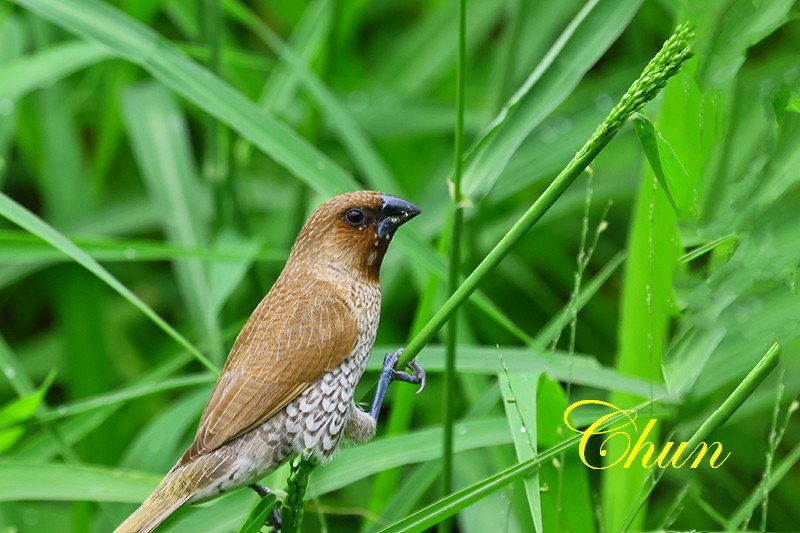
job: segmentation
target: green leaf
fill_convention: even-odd
[[[163,227],[171,242],[188,247],[202,247],[209,242],[207,222],[198,206],[205,204],[208,199],[197,178],[186,125],[183,117],[170,93],[157,83],[146,83],[127,88],[122,99],[125,121],[141,173],[156,206],[163,215]],[[214,361],[219,365],[224,357],[219,323],[212,300],[208,271],[201,259],[187,259],[177,261],[175,267],[181,293],[192,317],[197,334],[212,352]]]
[[[582,437],[581,433],[555,444],[532,459],[515,464],[491,476],[487,477],[441,499],[409,516],[392,524],[381,530],[387,533],[422,531],[442,521],[463,509],[484,498],[513,482],[533,473],[545,463],[551,460],[578,443]],[[617,415],[609,418],[606,422],[597,428],[601,430],[616,423],[623,415]],[[639,410],[650,403],[635,407]]]
[[[573,448],[561,454],[558,460],[543,464],[539,473],[540,481],[548,489],[541,494],[542,506],[542,520],[545,532],[563,531],[592,533],[595,529],[593,502],[587,469]],[[558,444],[563,438],[564,431],[563,414],[568,405],[568,399],[559,382],[543,375],[539,378],[536,416],[539,448],[547,449]],[[581,426],[572,421],[575,427]],[[596,415],[589,423],[597,419]]]
[[[565,29],[541,62],[534,69],[523,84],[506,104],[467,155],[464,176],[464,194],[473,204],[489,193],[503,169],[531,131],[561,103],[577,85],[584,75],[613,43],[625,28],[638,9],[642,0],[589,0]]]
[[[189,59],[173,45],[154,31],[109,5],[93,0],[14,0],[20,5],[70,32],[88,40],[99,43],[116,55],[139,65],[165,85],[236,131],[318,192],[328,196],[357,188],[357,184],[350,175],[291,130],[210,72]]]
[[[253,509],[240,529],[238,533],[258,533],[264,525],[269,515],[276,506],[278,502],[274,493],[269,493],[261,499]]]
[[[126,388],[121,388],[115,391],[63,405],[41,416],[41,421],[50,421],[64,418],[129,401],[165,391],[214,383],[216,376],[212,374],[201,374],[184,376],[137,384]]]
[[[517,460],[521,462],[533,459],[537,454],[537,414],[538,406],[537,397],[539,377],[538,373],[504,373],[498,375],[498,379],[511,435],[514,443]],[[542,521],[542,505],[540,491],[540,480],[539,473],[535,472],[523,481],[533,521],[535,531],[540,532],[544,531]]]
[[[0,64],[0,100],[16,100],[33,90],[46,86],[88,66],[92,65],[111,56],[110,51],[94,43],[78,42],[73,41],[53,45],[45,50],[29,56],[24,56],[5,64]]]
[[[698,70],[698,77],[704,84],[713,86],[720,85],[729,80],[736,74],[745,61],[747,50],[762,40],[786,22],[795,0],[772,0],[761,2],[754,2],[750,0],[708,0],[687,5],[689,18],[697,28],[698,40],[696,47],[701,60]]]
[[[665,173],[662,163],[662,157],[671,157],[676,160],[677,159],[668,143],[657,133],[655,128],[651,121],[645,116],[639,113],[635,113],[632,117],[632,121],[639,140],[652,170],[662,189],[676,214],[679,214],[679,208],[674,199],[670,189],[670,182],[674,182],[681,178],[675,177],[668,179]]]
[[[406,434],[377,439],[361,447],[344,449],[340,451],[332,463],[316,469],[312,474],[307,493],[307,498],[313,498],[352,484],[356,481],[394,467],[428,461],[438,458],[441,453],[441,445],[442,431],[441,427],[413,431]],[[478,419],[455,423],[454,448],[456,452],[478,448],[496,446],[509,443],[511,440],[505,420],[501,418]]]
[[[33,418],[43,401],[46,393],[53,381],[56,375],[55,371],[51,371],[45,380],[35,392],[21,397],[11,401],[0,407],[0,453],[6,452],[21,438],[25,431],[25,427],[14,427]]]
[[[49,501],[87,501],[141,503],[150,493],[161,477],[105,467],[78,465],[32,463],[2,460],[0,464],[0,479],[15,481],[0,484],[0,501],[44,500]]]
[[[503,371],[497,354],[501,355],[510,372],[544,372],[556,379],[606,390],[624,391],[645,397],[649,396],[651,391],[657,396],[666,396],[666,390],[660,382],[650,383],[638,378],[633,378],[617,372],[606,366],[600,365],[594,358],[576,353],[571,356],[564,352],[539,351],[529,348],[502,346],[487,347],[463,344],[459,346],[457,366],[458,373],[471,373],[495,375]],[[438,372],[444,370],[444,347],[436,345],[426,347],[420,360],[428,372]],[[366,368],[377,371],[381,368],[383,356],[394,349],[388,346],[376,346]]]
[[[100,279],[138,309],[160,329],[182,346],[199,361],[212,371],[217,373],[217,368],[196,348],[189,341],[173,328],[146,304],[126,287],[95,260],[52,227],[25,208],[0,191],[0,215],[17,225],[37,236],[75,261]]]

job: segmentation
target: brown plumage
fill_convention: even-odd
[[[181,505],[208,499],[232,489],[257,481],[295,454],[312,455],[323,462],[331,457],[343,433],[360,442],[370,439],[375,431],[375,420],[356,406],[352,398],[373,344],[379,320],[381,297],[377,276],[394,229],[420,212],[411,203],[372,191],[360,191],[334,197],[320,206],[309,218],[297,238],[282,273],[241,330],[204,411],[193,443],[146,501],[116,529],[117,533],[149,532]]]

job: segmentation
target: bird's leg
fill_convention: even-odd
[[[369,413],[371,417],[377,421],[384,398],[389,386],[392,381],[401,381],[419,386],[418,393],[424,389],[426,381],[426,373],[414,359],[406,366],[411,370],[411,374],[401,371],[396,370],[395,366],[403,350],[401,348],[385,356],[382,369],[379,377],[375,395]]]
[[[277,531],[282,530],[282,524],[280,512],[280,505],[278,501],[276,501],[276,505],[272,510],[265,521],[265,525],[273,528]],[[261,499],[270,494],[274,492],[264,485],[257,483],[253,483],[248,486],[257,493]]]

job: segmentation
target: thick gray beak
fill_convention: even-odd
[[[378,238],[383,238],[394,233],[399,226],[421,213],[420,209],[408,202],[399,198],[388,195],[380,195],[382,202],[377,224],[377,234]]]

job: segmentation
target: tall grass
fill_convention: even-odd
[[[797,529],[797,406],[800,248],[797,244],[800,72],[793,66],[800,37],[794,1],[716,0],[683,4],[618,0],[407,2],[334,2],[18,0],[0,5],[0,368],[0,527],[26,531],[108,531],[144,498],[189,442],[219,366],[243,322],[277,275],[301,221],[325,197],[354,188],[375,188],[409,199],[424,212],[399,232],[382,270],[384,306],[377,344],[356,396],[367,399],[384,353],[405,345],[402,364],[415,357],[430,374],[424,395],[400,384],[391,390],[376,439],[364,446],[344,446],[331,464],[286,464],[262,482],[287,494],[259,502],[251,491],[237,491],[203,506],[183,508],[162,527],[164,531],[258,531],[271,506],[282,504],[286,527],[314,531],[418,531],[434,527],[462,531],[594,531],[757,528],[773,531]],[[719,440],[732,455],[722,468],[687,471],[590,470],[581,463],[561,413],[580,398],[605,399],[660,419],[655,440]],[[585,426],[596,413],[587,411],[570,422]]]

